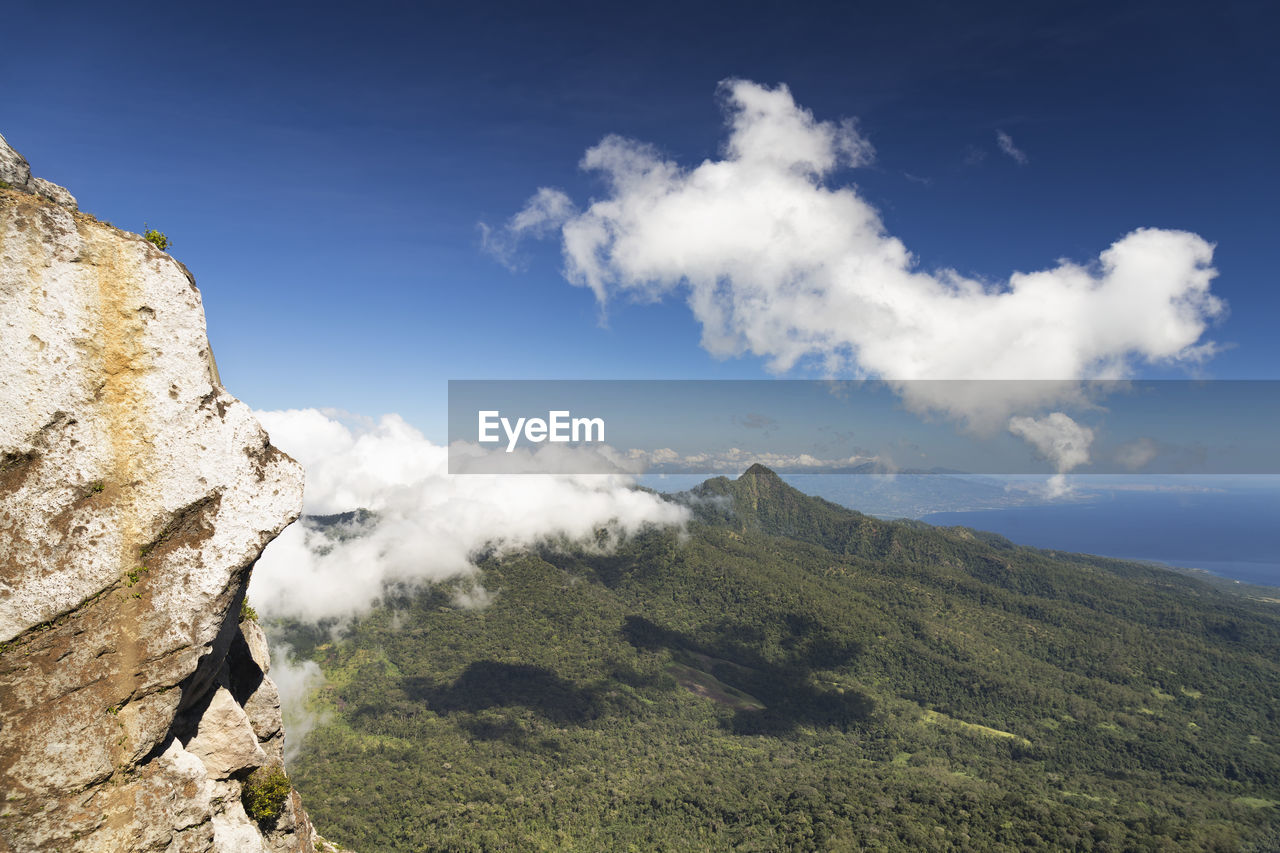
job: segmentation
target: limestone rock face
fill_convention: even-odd
[[[0,135],[0,180],[19,190],[25,190],[31,177],[29,165],[23,156],[9,146],[3,135]]]
[[[260,628],[238,619],[251,568],[266,544],[299,515],[303,477],[299,464],[272,446],[249,409],[220,386],[209,348],[200,294],[183,266],[139,237],[110,227],[54,199],[60,189],[31,178],[25,161],[0,139],[0,236],[0,851],[155,851],[313,850],[312,830],[294,794],[275,826],[258,826],[240,806],[241,779],[279,754],[279,707],[268,705],[267,652]]]
[[[247,714],[225,687],[218,686],[198,722],[195,736],[186,743],[186,750],[200,758],[210,776],[219,779],[228,778],[238,771],[260,767],[266,762],[266,756],[258,742]]]
[[[27,161],[7,143],[4,137],[0,134],[0,181],[14,189],[38,195],[56,203],[73,209],[77,207],[77,202],[73,195],[64,188],[42,178],[32,176]]]
[[[78,205],[75,197],[65,188],[39,177],[32,177],[28,184],[28,188],[32,192],[58,204],[75,209]]]
[[[241,634],[244,640],[248,652],[253,662],[264,675],[270,672],[270,658],[268,642],[265,633],[256,621],[248,621],[241,624]]]

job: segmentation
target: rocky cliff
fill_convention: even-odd
[[[298,797],[281,777],[283,732],[265,639],[254,620],[242,618],[242,602],[252,568],[262,548],[301,512],[302,474],[299,464],[273,447],[248,408],[221,387],[207,340],[201,296],[186,268],[145,240],[78,212],[70,192],[31,175],[26,162],[0,136],[0,851],[313,851],[318,843]]]

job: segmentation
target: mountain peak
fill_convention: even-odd
[[[753,463],[738,479],[739,481],[746,480],[759,480],[771,483],[784,484],[780,476],[769,468],[760,463]]]
[[[735,480],[720,477],[709,480],[692,490],[694,496],[705,497],[723,496],[731,500],[730,506],[713,502],[699,504],[697,511],[702,520],[710,522],[818,543],[842,553],[849,549],[863,547],[858,544],[872,528],[879,528],[881,523],[849,509],[803,493],[786,482],[775,471],[756,462]]]

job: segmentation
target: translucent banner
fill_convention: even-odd
[[[452,380],[449,384],[450,473],[460,474],[734,474],[757,462],[782,473],[829,474],[1280,474],[1280,382],[1253,380],[1174,381],[820,381],[816,380],[688,381]]]

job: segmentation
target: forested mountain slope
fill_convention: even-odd
[[[449,587],[388,592],[382,607],[338,634],[294,622],[275,628],[301,655],[318,661],[329,681],[315,700],[325,720],[309,737],[292,773],[313,812],[336,839],[363,850],[1021,850],[1044,845],[1067,850],[1280,849],[1280,618],[1275,607],[1223,594],[1193,579],[1144,565],[1022,548],[990,534],[878,520],[802,494],[759,465],[736,480],[717,478],[682,496],[696,512],[688,531],[651,530],[610,553],[552,547],[481,562],[480,581],[494,596],[484,609],[459,609]]]

